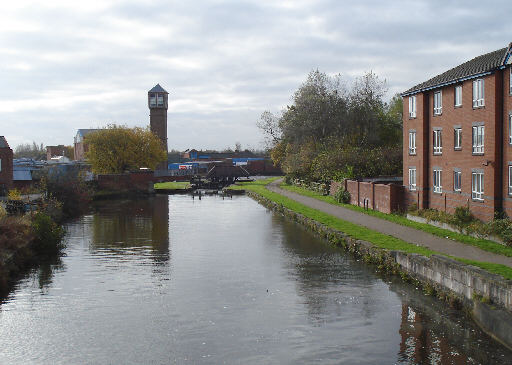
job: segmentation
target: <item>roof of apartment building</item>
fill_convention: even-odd
[[[7,141],[4,136],[0,136],[0,148],[10,148],[7,142]]]
[[[82,135],[84,137],[89,134],[93,132],[95,132],[100,130],[102,129],[78,129],[78,133]]]
[[[402,96],[405,96],[432,89],[438,87],[463,81],[466,79],[482,75],[497,69],[504,65],[511,50],[512,42],[509,46],[474,58],[473,59],[451,69],[411,88],[403,93]]]

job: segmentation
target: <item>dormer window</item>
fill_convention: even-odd
[[[156,96],[156,94],[152,93],[150,93],[149,97],[150,107],[153,107],[157,105]]]

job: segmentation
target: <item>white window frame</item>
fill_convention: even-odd
[[[459,192],[461,192],[462,179],[462,175],[461,171],[454,171],[454,176],[453,185],[454,191]]]
[[[454,149],[457,150],[461,150],[462,148],[462,128],[456,127],[458,128],[454,128]]]
[[[485,131],[484,125],[479,125],[481,126],[473,126],[472,129],[472,150],[473,154],[482,154],[484,153],[484,149]]]
[[[434,115],[441,115],[442,113],[442,91],[440,90],[435,92],[434,93]]]
[[[157,106],[163,106],[164,104],[164,99],[163,94],[157,94],[156,96],[157,102]]]
[[[472,172],[472,199],[475,200],[483,201],[484,200],[483,196],[484,192],[484,173],[482,172]]]
[[[484,80],[482,79],[478,79],[473,81],[473,108],[477,108],[485,106],[485,91]]]
[[[512,114],[509,114],[509,121],[508,125],[509,129],[509,144],[512,144]]]
[[[509,84],[509,92],[511,96],[512,94],[512,67],[510,67],[510,71]]]
[[[462,85],[456,85],[454,89],[454,105],[455,107],[459,107],[462,106]]]
[[[508,168],[508,194],[509,196],[512,195],[512,165],[509,165]]]
[[[150,102],[150,107],[155,107],[157,105],[157,101],[156,94],[152,93],[151,92],[149,100]]]
[[[442,193],[442,169],[434,169],[433,172],[433,192],[436,193]]]
[[[412,118],[416,118],[416,95],[412,95],[414,96],[409,96],[409,117]]]
[[[416,172],[416,168],[409,168],[409,190],[411,191],[415,191],[417,188],[416,179],[417,177]]]
[[[434,130],[433,131],[433,152],[435,155],[439,155],[442,154],[442,130],[438,129]]]
[[[409,155],[416,155],[416,131],[410,131],[409,134]]]

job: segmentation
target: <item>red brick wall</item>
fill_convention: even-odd
[[[386,213],[404,209],[407,206],[405,205],[404,186],[391,184],[387,185],[383,184],[376,184],[369,182],[360,182],[352,180],[345,180],[346,187],[351,196],[350,204],[365,207],[365,199],[368,208],[380,211]],[[332,181],[330,188],[330,195],[334,195],[338,189],[343,183]]]
[[[344,182],[332,181],[331,182],[329,190],[329,195],[333,196],[336,194],[340,187],[344,186]]]
[[[359,197],[359,185],[357,181],[350,180],[346,180],[346,188],[347,190],[350,194],[350,204],[354,205],[358,205]]]
[[[188,181],[191,176],[169,176],[155,177],[153,171],[142,171],[138,172],[133,172],[122,174],[111,174],[97,175],[97,182],[100,189],[112,190],[145,191],[149,191],[149,187],[156,182],[179,181]]]
[[[12,149],[8,148],[0,148],[1,169],[0,174],[0,185],[4,185],[5,187],[9,189],[13,187],[13,153]]]
[[[393,201],[392,191],[391,186],[393,185],[376,184],[374,185],[375,191],[375,210],[377,210],[388,214],[392,212],[391,202]]]
[[[359,185],[359,204],[357,205],[364,207],[373,208],[373,186],[375,185],[369,182],[360,182]]]

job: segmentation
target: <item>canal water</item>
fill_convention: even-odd
[[[411,285],[375,274],[375,269],[328,245],[296,224],[286,221],[245,196],[224,199],[220,197],[158,196],[151,198],[102,202],[94,212],[68,224],[65,256],[54,262],[44,264],[19,281],[11,294],[0,303],[0,364],[373,364],[512,364],[512,354],[483,333],[459,311],[451,310]]]

